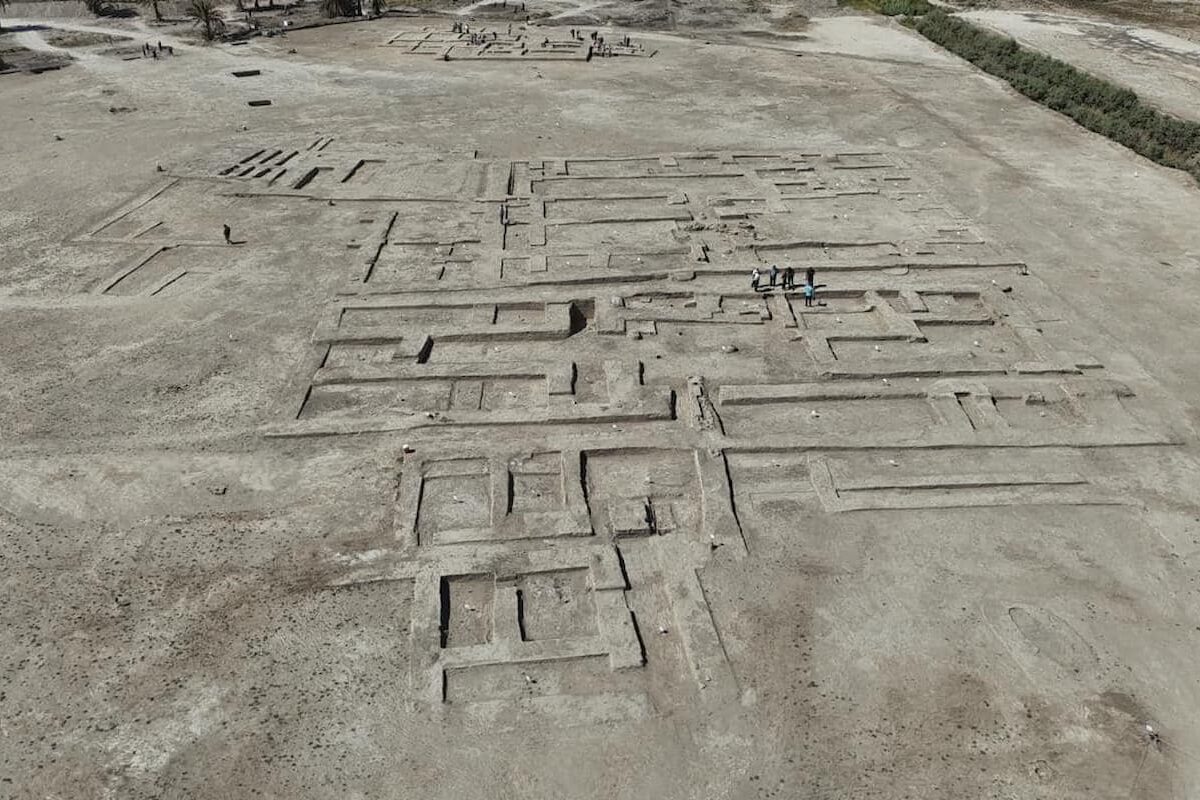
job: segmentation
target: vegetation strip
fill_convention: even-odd
[[[936,8],[926,0],[839,0],[839,5],[854,7],[861,10],[889,16],[912,16],[926,14]]]
[[[925,37],[989,73],[1003,79],[1027,97],[1067,116],[1087,128],[1125,146],[1159,164],[1186,171],[1200,182],[1200,124],[1179,119],[1154,109],[1141,102],[1135,92],[1096,77],[1056,59],[1021,47],[1013,39],[981,29],[962,19],[939,10],[905,21]]]

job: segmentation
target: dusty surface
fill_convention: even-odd
[[[1052,15],[1077,17],[1089,20],[1137,26],[1165,32],[1195,41],[1200,31],[1200,8],[1194,3],[1178,0],[1016,0],[963,0],[945,4],[968,10],[1005,10],[1019,13],[1030,12],[1044,12]]]
[[[964,13],[965,18],[1011,37],[1023,44],[1136,91],[1143,100],[1177,116],[1200,121],[1200,44],[1166,33],[1143,27],[1071,16],[1035,12],[977,11]]]
[[[0,142],[0,401],[0,528],[5,552],[0,709],[3,794],[14,797],[533,798],[1184,798],[1200,794],[1197,417],[1200,196],[1194,183],[1073,126],[887,21],[814,19],[802,36],[714,44],[665,32],[600,31],[652,51],[584,61],[566,26],[520,31],[486,54],[444,40],[450,21],[430,16],[337,26],[239,46],[203,47],[138,22],[59,21],[76,32],[163,38],[175,58],[123,60],[82,45],[68,70],[0,79],[6,134]],[[817,305],[776,288],[751,291],[749,269],[816,269]],[[51,49],[44,31],[15,34]]]

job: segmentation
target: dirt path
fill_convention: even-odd
[[[602,0],[601,2],[587,3],[581,3],[572,7],[556,13],[547,18],[549,20],[563,19],[577,15],[587,14],[600,9],[613,6],[615,4],[610,0]]]
[[[1142,27],[1104,22],[1083,17],[1035,12],[989,11],[965,12],[965,18],[1015,39],[1022,44],[1134,90],[1142,98],[1163,110],[1185,118],[1200,119],[1197,104],[1200,96],[1200,45],[1173,35]]]
[[[44,30],[55,30],[101,34],[131,39],[147,38],[180,49],[202,49],[188,40],[150,29],[141,19],[133,22],[133,30],[129,27],[118,27],[99,24],[86,24],[57,19],[13,18],[5,18],[5,28],[21,27],[34,29],[18,31],[18,39],[25,34],[37,34],[37,39],[41,39],[40,33]],[[60,52],[64,51],[47,44],[53,51]],[[72,49],[72,54],[78,54]]]

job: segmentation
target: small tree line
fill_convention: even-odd
[[[183,14],[194,22],[192,23],[201,28],[201,33],[206,40],[211,41],[224,32],[226,25],[224,14],[214,0],[190,0]],[[106,16],[116,13],[118,7],[108,0],[84,0],[84,5],[89,12],[98,16]],[[161,10],[161,0],[129,0],[134,4],[151,8],[157,22],[164,22]],[[0,3],[6,3],[10,0],[0,0]]]
[[[984,30],[958,17],[936,10],[908,23],[927,38],[987,72],[1003,79],[1025,96],[1071,118],[1088,129],[1105,136],[1162,165],[1184,170],[1200,182],[1200,124],[1165,114],[1142,103],[1134,91],[1101,79],[1056,59],[1021,47],[1013,39]]]
[[[378,16],[384,13],[388,7],[388,0],[321,0],[320,7],[323,14],[329,18],[345,16],[361,16],[365,5],[371,16]]]
[[[864,11],[889,16],[915,16],[927,13],[933,10],[934,6],[926,0],[838,0],[839,5],[852,7]]]
[[[224,14],[214,0],[190,0],[184,13],[200,29],[204,38],[210,41],[223,34],[227,26]],[[331,18],[343,16],[361,16],[365,7],[372,16],[380,16],[388,10],[389,0],[321,0],[319,8],[325,16]],[[114,13],[115,5],[109,0],[83,0],[88,11],[98,16],[104,16]],[[163,22],[160,6],[161,0],[132,0],[135,4],[150,7],[156,21]],[[11,0],[0,0],[0,13],[7,9]],[[243,10],[243,0],[236,0],[235,4],[239,10]],[[0,32],[4,28],[0,19]],[[913,0],[902,0],[909,3]]]

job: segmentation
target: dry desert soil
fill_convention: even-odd
[[[394,8],[380,18],[314,28],[312,7],[258,13],[260,27],[286,33],[204,44],[176,6],[99,19],[70,3],[10,4],[0,47],[26,65],[0,78],[0,797],[479,800],[1177,799],[1200,797],[1200,188],[1184,173],[1159,167],[1039,106],[891,19],[821,4],[530,1]],[[1129,16],[1042,5],[971,10],[972,20],[1141,91],[1146,101],[1184,116],[1200,107],[1200,54],[1178,12]],[[800,290],[810,269],[818,288],[810,306]],[[226,7],[232,34],[246,17]]]

